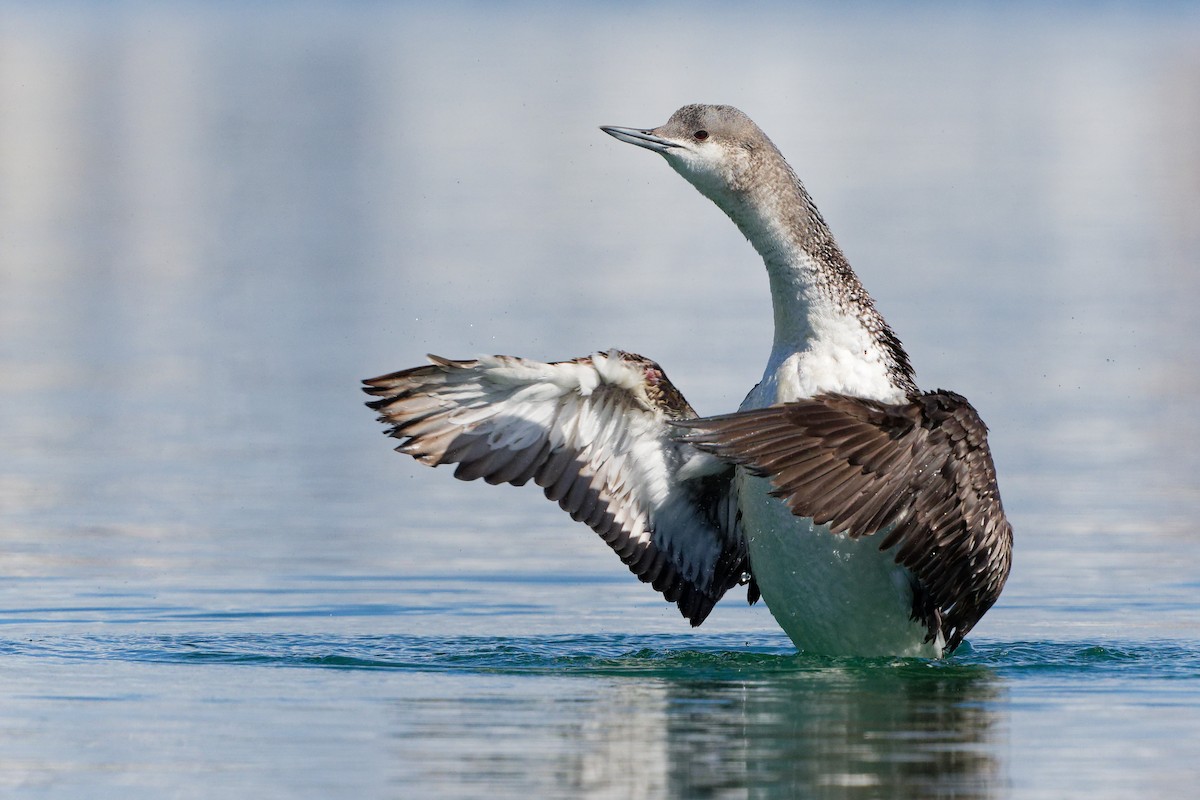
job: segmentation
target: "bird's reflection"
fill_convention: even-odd
[[[1006,780],[999,739],[1005,734],[997,709],[1004,685],[985,668],[911,663],[900,665],[814,665],[794,671],[774,670],[737,679],[664,678],[657,681],[614,681],[609,697],[597,698],[594,715],[578,729],[579,745],[570,749],[565,778],[584,795],[634,797],[661,789],[669,796],[828,797],[986,797],[1003,792]]]

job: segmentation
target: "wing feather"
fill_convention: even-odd
[[[918,584],[913,615],[939,627],[947,642],[947,652],[954,649],[999,596],[1011,567],[1012,531],[1001,505],[985,426],[966,399],[949,391],[925,393],[904,404],[886,404],[860,398],[829,394],[769,408],[681,423],[692,430],[682,439],[770,479],[774,494],[784,500],[794,513],[852,537],[881,535],[880,549],[891,550],[896,561],[911,570]],[[916,604],[927,600],[933,606],[921,610]]]
[[[432,364],[366,380],[364,391],[378,398],[368,403],[400,444],[396,449],[427,465],[456,464],[454,475],[460,479],[521,485],[531,480],[574,519],[591,527],[636,575],[676,604],[693,625],[701,623],[721,596],[748,572],[748,563],[732,481],[733,468],[674,438],[676,422],[696,415],[657,364],[643,357],[615,350],[565,362],[541,363],[502,355],[461,361],[429,356]]]

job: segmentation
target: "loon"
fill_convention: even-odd
[[[729,105],[682,106],[663,126],[651,129],[605,126],[600,129],[619,140],[655,152],[731,219],[762,257],[768,274],[774,317],[774,341],[763,376],[736,413],[700,418],[654,360],[614,349],[551,364],[502,355],[457,361],[430,355],[431,364],[366,380],[364,389],[400,451],[427,465],[456,464],[455,478],[522,485],[532,481],[574,518],[597,532],[636,576],[674,603],[693,626],[701,624],[728,589],[744,583],[751,604],[760,597],[798,649],[810,654],[939,658],[951,654],[1000,595],[1011,568],[1012,530],[1003,511],[985,426],[966,398],[949,391],[919,391],[908,355],[851,268],[812,199],[778,149],[748,116]]]

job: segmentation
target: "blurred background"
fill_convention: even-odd
[[[457,358],[492,352],[560,360],[615,346],[656,358],[701,414],[733,410],[760,375],[770,344],[769,301],[761,262],[728,220],[652,155],[605,137],[598,125],[657,126],[685,102],[733,103],[757,121],[795,166],[882,312],[906,344],[922,385],[965,393],[986,419],[1018,548],[1009,591],[976,631],[982,642],[1198,639],[1200,372],[1200,7],[1193,3],[532,3],[0,3],[0,549],[2,618],[10,641],[53,641],[52,651],[91,663],[114,628],[164,635],[284,634],[685,632],[677,616],[538,493],[461,484],[391,453],[356,386],[360,379],[421,363],[426,351]],[[776,637],[768,612],[727,600],[702,631]],[[1042,729],[1045,718],[1014,715],[1003,723],[1031,773],[1044,778],[1065,762],[1018,734]],[[1182,785],[1179,727],[1151,747],[1167,787]],[[23,668],[27,717],[79,713],[48,702],[49,689]],[[22,748],[70,750],[26,732]],[[1096,783],[1120,789],[1120,777],[1099,771]]]
[[[1189,4],[891,6],[649,4],[551,5],[286,4],[4,3],[0,39],[0,436],[5,454],[0,479],[11,572],[46,570],[85,528],[115,538],[123,561],[132,536],[151,535],[164,547],[135,549],[152,560],[192,539],[235,535],[241,552],[281,558],[337,532],[404,525],[398,494],[412,481],[471,500],[475,491],[388,455],[354,388],[360,378],[420,363],[426,351],[459,358],[490,351],[556,360],[614,346],[655,357],[702,414],[732,410],[759,376],[769,344],[770,312],[760,262],[730,223],[654,158],[605,138],[598,124],[658,125],[683,102],[730,102],[751,114],[792,160],[884,313],[907,344],[923,386],[952,388],[970,397],[990,423],[1007,502],[1021,532],[1089,535],[1098,528],[1189,536],[1198,503],[1195,400],[1200,363],[1195,324],[1200,246],[1200,12]]]

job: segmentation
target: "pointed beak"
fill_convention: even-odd
[[[636,145],[657,152],[662,153],[670,149],[680,147],[681,145],[668,139],[658,136],[646,130],[612,126],[601,126],[601,130],[620,141]]]

